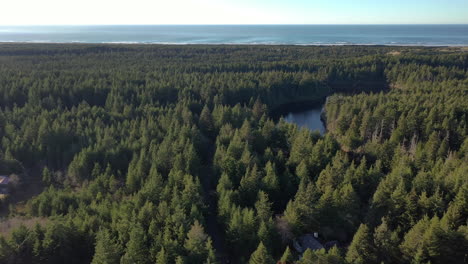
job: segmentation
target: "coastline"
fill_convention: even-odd
[[[309,47],[325,47],[354,46],[377,47],[414,47],[437,48],[468,48],[468,44],[423,44],[417,43],[401,44],[395,43],[383,44],[361,43],[299,43],[295,44],[287,43],[259,43],[255,42],[249,43],[234,43],[230,42],[222,43],[198,42],[149,42],[127,41],[96,42],[76,41],[59,42],[47,41],[0,41],[0,45],[15,44],[22,44],[20,45],[32,44],[71,45],[69,44],[84,45],[141,45],[148,46],[152,45],[159,46],[286,46]]]
[[[407,47],[468,47],[468,24],[327,24],[256,24],[237,25],[233,24],[193,25],[116,25],[0,25],[0,43],[52,43],[56,44],[77,43],[102,44],[174,45],[255,45],[270,46],[274,45],[303,46],[384,46]]]

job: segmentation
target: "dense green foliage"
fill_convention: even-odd
[[[228,259],[233,263],[359,263],[464,263],[468,258],[468,54],[454,49],[387,47],[196,46],[120,45],[39,45],[1,44],[0,52],[0,174],[18,174],[23,186],[38,182],[44,187],[40,194],[29,198],[24,204],[5,201],[3,211],[9,211],[10,216],[47,219],[32,227],[21,226],[0,237],[0,263],[218,263]],[[322,135],[270,117],[269,112],[291,103],[317,102],[327,97],[324,116],[329,133]],[[338,241],[338,247],[304,252],[301,259],[293,246],[293,239],[310,232],[318,232],[322,241]]]

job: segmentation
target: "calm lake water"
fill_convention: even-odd
[[[411,45],[434,46],[468,46],[468,25],[135,25],[115,25],[113,26],[0,26],[0,42],[78,43],[134,43],[177,44],[276,44],[299,45]]]
[[[304,127],[314,131],[314,130],[319,131],[322,135],[326,132],[325,127],[320,117],[322,110],[323,106],[314,107],[306,110],[299,111],[289,112],[283,115],[285,121],[290,123],[294,123],[298,125],[298,127]]]

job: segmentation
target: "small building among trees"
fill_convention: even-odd
[[[293,245],[297,252],[301,253],[301,254],[305,252],[308,249],[315,250],[319,250],[324,248],[324,246],[319,242],[314,234],[306,234],[302,236],[295,240]]]
[[[6,197],[9,193],[9,186],[10,178],[8,176],[4,175],[0,175],[0,198],[2,198]]]

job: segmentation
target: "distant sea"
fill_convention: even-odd
[[[277,44],[294,45],[408,45],[435,46],[468,46],[468,25],[463,25],[136,25],[94,26],[0,26],[0,42],[62,43],[129,43],[152,44],[256,44],[273,45]]]

